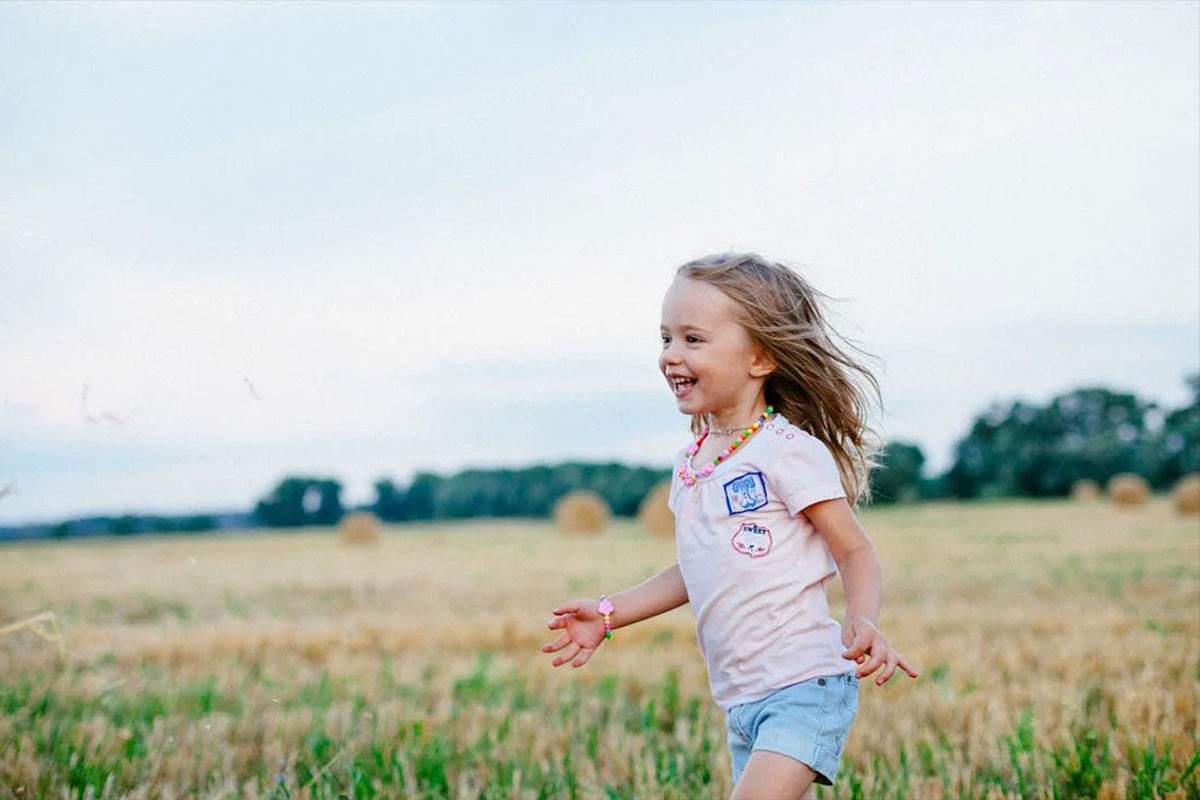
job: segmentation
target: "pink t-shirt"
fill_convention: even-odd
[[[841,657],[840,625],[829,616],[825,584],[838,571],[825,542],[802,512],[808,505],[845,496],[835,461],[824,443],[777,415],[728,459],[690,488],[675,475],[668,503],[675,515],[678,561],[696,619],[697,636],[707,667],[714,701],[725,708],[760,699],[783,687],[815,677],[841,674],[854,670],[855,664]]]

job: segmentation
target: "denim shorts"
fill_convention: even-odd
[[[844,743],[857,712],[859,680],[852,672],[840,675],[815,678],[785,687],[762,699],[731,707],[727,712],[728,741],[732,758],[734,786],[738,782],[753,750],[764,750],[783,754],[808,766],[817,774],[816,783],[831,785],[838,772]]]

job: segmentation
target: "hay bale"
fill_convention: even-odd
[[[650,491],[643,500],[639,507],[638,518],[643,528],[651,534],[659,536],[673,536],[675,529],[675,518],[668,505],[668,499],[671,485],[671,481],[665,481]]]
[[[1077,481],[1072,485],[1070,495],[1072,500],[1079,501],[1093,501],[1098,499],[1101,495],[1100,488],[1097,482],[1089,479],[1082,479]]]
[[[1114,506],[1130,508],[1140,506],[1146,503],[1150,496],[1149,488],[1146,482],[1141,476],[1131,473],[1122,473],[1112,477],[1107,486],[1107,492],[1110,500]]]
[[[379,520],[374,514],[367,512],[356,512],[344,516],[338,528],[340,541],[344,544],[351,545],[376,544],[380,537],[381,525]]]
[[[606,528],[611,514],[608,504],[596,493],[588,491],[574,491],[561,498],[556,504],[554,510],[554,520],[559,531],[566,534],[583,533],[600,533]]]
[[[1176,512],[1182,515],[1200,515],[1200,473],[1192,473],[1182,477],[1176,484],[1172,491],[1172,499]]]

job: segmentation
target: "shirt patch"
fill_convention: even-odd
[[[757,558],[767,555],[771,548],[773,540],[769,529],[751,522],[744,522],[734,534],[731,541],[733,548],[738,552],[751,558]]]
[[[734,515],[756,510],[765,506],[768,502],[765,481],[761,472],[752,472],[740,475],[727,482],[723,485],[727,507],[730,515]]]

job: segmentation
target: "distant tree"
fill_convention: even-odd
[[[140,526],[140,521],[138,517],[131,515],[124,515],[109,521],[108,530],[112,535],[131,535],[139,532]]]
[[[1153,452],[1146,447],[1149,435],[1148,424],[1155,406],[1132,395],[1098,387],[1078,389],[1055,398],[1044,408],[1018,401],[1007,406],[995,405],[975,420],[968,435],[957,444],[954,463],[945,477],[950,494],[962,498],[1021,495],[1038,497],[1067,495],[1075,481],[1089,479],[1102,484],[1119,472],[1151,473],[1155,465]]]
[[[870,479],[873,503],[884,504],[899,502],[915,501],[921,497],[922,473],[925,457],[919,446],[909,443],[896,441],[888,444],[879,457],[879,466],[871,472]]]
[[[406,489],[396,486],[391,480],[381,479],[375,482],[376,498],[372,508],[381,518],[389,521],[408,520],[457,519],[476,517],[511,517],[544,518],[549,516],[557,500],[574,490],[587,489],[600,494],[617,515],[635,515],[642,500],[651,489],[670,474],[665,470],[615,464],[592,464],[572,462],[553,466],[542,465],[520,469],[469,469],[444,477],[425,472],[418,473]]]
[[[1156,440],[1159,457],[1158,468],[1152,478],[1153,485],[1158,488],[1165,488],[1173,485],[1183,475],[1200,471],[1200,373],[1187,377],[1186,382],[1192,394],[1191,402],[1185,406],[1170,412],[1164,418],[1162,428]]]
[[[342,488],[338,481],[329,479],[316,481],[310,491],[315,488],[317,495],[317,505],[315,510],[310,513],[308,524],[320,525],[324,526],[335,525],[340,521],[344,513],[340,495]]]
[[[409,511],[406,492],[389,479],[379,479],[374,484],[376,498],[370,509],[382,520],[390,522],[403,521],[409,519]]]
[[[308,525],[332,525],[340,520],[343,511],[340,499],[341,485],[337,480],[310,477],[288,476],[256,504],[255,515],[260,524],[269,527],[300,527]]]
[[[410,520],[431,520],[437,518],[439,495],[443,479],[439,476],[430,473],[420,472],[415,476],[406,493],[406,501]]]
[[[194,515],[181,518],[176,524],[177,529],[184,532],[201,532],[213,530],[217,527],[217,521],[215,517],[210,515]]]

